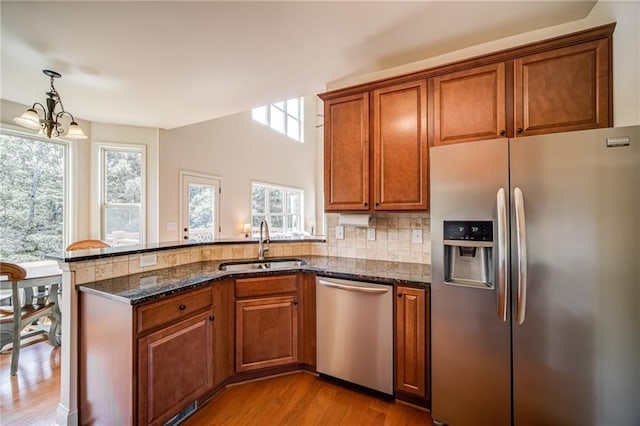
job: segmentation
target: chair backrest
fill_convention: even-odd
[[[0,262],[0,276],[6,276],[9,281],[17,281],[24,280],[26,276],[26,270],[18,265],[12,263],[4,262]]]
[[[110,245],[104,241],[92,239],[83,240],[77,241],[67,246],[66,251],[71,251],[89,249],[103,248],[110,247]]]

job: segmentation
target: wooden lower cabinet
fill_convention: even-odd
[[[401,398],[403,394],[419,400],[429,400],[429,349],[428,345],[429,339],[429,290],[424,288],[417,288],[398,286],[396,290],[396,377],[396,391]]]
[[[202,401],[212,394],[215,387],[221,380],[215,369],[220,365],[223,374],[229,374],[225,364],[234,357],[225,355],[225,347],[231,347],[232,335],[228,334],[229,323],[233,324],[234,318],[224,318],[233,309],[232,280],[223,280],[204,287],[170,296],[138,306],[92,293],[80,291],[78,301],[78,352],[79,414],[80,424],[154,425],[163,424],[197,400]],[[219,341],[215,329],[221,330],[221,337],[231,336],[229,344]],[[214,355],[221,355],[221,360],[216,362]],[[222,324],[217,328],[216,320]],[[230,307],[224,308],[226,302]]]
[[[240,279],[236,281],[236,372],[243,372],[265,368],[297,363],[299,350],[298,341],[299,337],[298,286],[298,274],[289,275]]]
[[[214,340],[213,325],[214,315],[210,312],[205,312],[174,325],[159,330],[138,339],[138,414],[139,424],[159,425],[163,424],[190,403],[212,389],[214,369],[213,356]]]

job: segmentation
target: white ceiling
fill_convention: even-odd
[[[246,2],[185,2],[11,1],[1,1],[1,98],[28,105],[44,101],[49,82],[41,70],[54,69],[64,76],[55,82],[66,109],[79,118],[98,122],[172,128],[244,111],[256,106],[292,97],[322,92],[326,83],[346,77],[392,67],[512,35],[581,19],[588,15],[596,1],[513,1],[509,2],[461,1],[374,2],[274,1]]]

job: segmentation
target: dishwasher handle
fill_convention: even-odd
[[[373,294],[385,294],[389,292],[389,289],[354,286],[325,281],[323,280],[318,280],[318,283],[323,286],[328,287],[341,289],[356,292],[366,293]]]

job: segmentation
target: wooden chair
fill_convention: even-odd
[[[66,247],[66,251],[70,251],[90,249],[103,248],[110,247],[110,245],[104,241],[92,239],[88,239],[84,240],[80,240],[73,243]]]
[[[26,279],[26,270],[18,265],[12,263],[0,262],[0,276],[7,277],[7,282],[11,282],[11,306],[0,306],[0,349],[8,343],[13,342],[10,374],[15,376],[18,366],[21,339],[44,332],[48,333],[51,344],[56,345],[60,344],[58,339],[59,335],[60,314],[57,306],[58,288],[58,282],[51,283],[46,296],[38,290],[44,283],[40,280],[32,280]],[[37,324],[40,319],[49,316],[51,323],[47,330]],[[23,334],[23,330],[29,326],[37,327],[35,331]],[[21,299],[21,289],[25,297]]]

